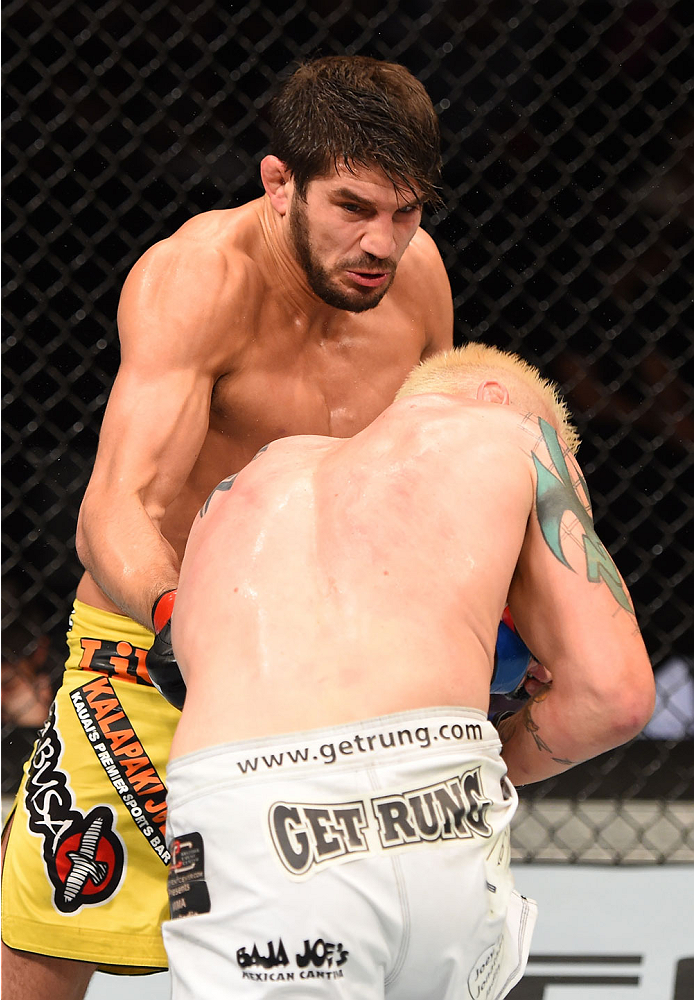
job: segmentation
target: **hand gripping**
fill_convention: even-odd
[[[177,591],[174,589],[163,593],[153,604],[152,617],[155,633],[155,640],[146,657],[146,666],[152,683],[163,696],[180,711],[183,707],[186,693],[186,686],[173,653],[171,638],[171,620]]]

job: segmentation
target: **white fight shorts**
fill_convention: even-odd
[[[162,928],[173,980],[173,1000],[226,1000],[230,998],[339,998],[343,1000],[501,1000],[521,977],[526,964],[537,905],[515,892],[510,871],[509,825],[517,806],[517,794],[507,778],[497,732],[481,711],[471,709],[435,708],[372,719],[337,727],[210,748],[173,760],[168,767],[169,902],[171,918]]]

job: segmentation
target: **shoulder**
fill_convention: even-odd
[[[581,517],[593,518],[589,492],[586,480],[579,463],[566,442],[553,426],[540,417],[535,417],[535,426],[524,427],[525,433],[532,432],[531,456],[538,508],[547,501],[551,506],[559,500],[565,504],[565,510],[573,509]]]
[[[387,412],[392,412],[394,420],[401,424],[412,424],[409,434],[419,432],[424,439],[438,442],[437,446],[458,454],[464,449],[466,458],[480,452],[490,461],[521,463],[531,468],[533,451],[543,439],[537,415],[523,412],[510,406],[449,394],[432,393],[404,397],[392,405]]]
[[[376,445],[382,454],[384,445],[397,460],[382,463],[389,469],[397,469],[404,482],[427,483],[430,499],[462,524],[481,523],[484,517],[498,517],[503,510],[517,526],[526,520],[532,508],[533,486],[529,454],[521,448],[515,430],[516,424],[500,407],[447,395],[423,394],[399,399],[379,418],[362,433],[365,446]]]
[[[154,280],[175,283],[180,281],[195,280],[200,282],[197,289],[199,295],[217,291],[236,278],[251,278],[257,271],[252,254],[254,231],[258,231],[257,215],[253,210],[254,202],[240,208],[207,212],[192,217],[170,236],[156,243],[145,252],[131,271],[126,284],[143,280],[150,282]]]
[[[415,233],[402,258],[400,265],[404,271],[426,277],[427,282],[433,281],[436,287],[440,286],[449,290],[448,278],[441,255],[434,240],[421,226]]]
[[[383,415],[399,426],[411,424],[413,428],[419,427],[423,437],[432,439],[436,436],[447,439],[452,447],[459,450],[463,442],[467,452],[476,444],[488,448],[493,445],[504,447],[518,447],[519,437],[518,432],[523,419],[520,412],[499,404],[482,402],[475,399],[456,394],[431,392],[402,397],[391,405]]]
[[[500,440],[506,439],[510,446],[520,450],[535,467],[537,457],[541,456],[544,462],[546,456],[560,460],[559,455],[574,468],[579,467],[568,446],[556,429],[541,416],[534,412],[524,410],[511,405],[502,405],[476,401],[476,412],[479,419],[493,431],[493,436]]]
[[[408,253],[411,251],[422,260],[426,260],[435,265],[442,264],[441,256],[436,243],[427,231],[420,226],[417,230],[408,247]]]
[[[410,243],[399,265],[396,280],[398,294],[411,316],[420,318],[424,329],[426,341],[422,357],[453,346],[453,304],[449,279],[440,253],[433,238],[423,229],[419,228]]]
[[[243,333],[252,327],[253,310],[261,304],[263,297],[263,277],[251,253],[253,219],[243,205],[241,209],[204,213],[191,219],[172,235],[149,248],[133,267],[124,284],[118,308],[118,323],[122,346],[126,349],[132,344],[146,345],[166,336],[170,348],[175,345],[194,354],[211,351],[210,358],[221,364],[243,339]]]

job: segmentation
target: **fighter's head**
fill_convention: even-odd
[[[291,246],[313,292],[329,305],[358,313],[378,305],[392,283],[398,263],[419,226],[422,204],[435,199],[440,177],[440,143],[437,116],[424,87],[402,66],[365,57],[337,57],[322,58],[301,66],[282,86],[272,106],[273,153],[261,162],[263,184],[277,213],[287,217]]]
[[[344,168],[349,172],[360,166],[380,170],[395,188],[409,190],[415,198],[424,202],[436,199],[441,167],[439,125],[433,105],[423,85],[402,65],[361,56],[330,56],[302,64],[282,86],[272,104],[272,150],[292,174],[296,191],[304,199],[310,181]]]
[[[568,407],[557,385],[542,376],[539,370],[515,354],[504,352],[493,347],[475,342],[471,342],[463,347],[433,355],[413,369],[398,392],[396,399],[411,395],[430,393],[456,394],[491,402],[506,403],[539,415],[552,424],[564,440],[572,453],[576,455],[580,442],[578,431],[572,422]]]

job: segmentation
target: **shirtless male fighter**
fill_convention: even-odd
[[[579,440],[556,389],[518,357],[472,343],[461,350],[439,354],[415,368],[394,403],[367,428],[346,441],[311,435],[282,439],[213,491],[190,532],[172,622],[172,639],[187,692],[169,763],[170,920],[163,925],[173,980],[173,1000],[296,997],[354,1000],[459,1000],[467,996],[499,1000],[517,983],[525,966],[536,907],[515,892],[509,866],[509,825],[518,801],[514,785],[543,779],[631,739],[646,725],[654,705],[653,675],[626,587],[594,529],[585,482],[573,455]],[[507,600],[520,633],[553,679],[497,730],[487,719],[497,625]]]
[[[434,108],[422,85],[402,66],[360,57],[328,57],[303,66],[282,86],[275,104],[273,152],[260,163],[264,196],[236,209],[203,213],[143,255],[126,280],[118,310],[122,360],[107,406],[94,470],[80,511],[77,552],[85,567],[68,633],[69,656],[63,682],[17,798],[3,874],[3,975],[8,998],[82,998],[95,966],[111,971],[153,971],[167,966],[159,925],[166,913],[165,781],[171,738],[179,715],[150,684],[144,658],[152,642],[153,604],[177,585],[179,566],[191,524],[206,496],[223,475],[243,467],[264,444],[285,436],[306,433],[347,437],[364,428],[389,405],[406,374],[420,359],[452,344],[453,311],[448,277],[433,241],[420,227],[422,205],[435,196],[440,176],[439,132]]]

